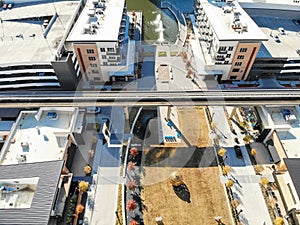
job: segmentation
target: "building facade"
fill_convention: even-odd
[[[118,79],[128,80],[129,78],[134,76],[133,66],[129,66],[134,63],[134,41],[130,41],[128,32],[129,28],[129,18],[127,14],[125,1],[111,0],[112,1],[100,0],[92,0],[87,2],[81,14],[67,39],[67,45],[69,49],[73,49],[78,59],[81,70],[83,74],[84,81],[91,85],[103,84],[109,81],[114,81]]]

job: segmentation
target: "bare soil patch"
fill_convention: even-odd
[[[216,225],[215,216],[222,216],[222,221],[227,225],[231,224],[231,216],[229,207],[227,202],[224,188],[220,181],[219,175],[219,171],[217,167],[197,168],[183,168],[179,170],[183,177],[184,182],[190,194],[190,203],[179,198],[176,194],[168,179],[169,175],[179,168],[163,167],[145,167],[145,175],[142,181],[144,189],[143,190],[141,196],[144,201],[145,209],[144,207],[143,216],[145,225],[155,225],[155,219],[158,215],[163,217],[164,224],[173,225],[181,225],[185,224],[190,225]]]
[[[203,107],[177,107],[179,125],[181,132],[192,146],[203,147],[212,146],[212,144],[210,140],[208,123],[205,112],[205,108]]]

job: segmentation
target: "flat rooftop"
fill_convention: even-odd
[[[20,7],[17,7],[10,10],[2,10],[0,13],[0,17],[2,21],[0,29],[0,46],[1,50],[0,59],[1,64],[11,64],[29,62],[27,63],[38,62],[43,62],[53,60],[59,45],[68,27],[72,21],[71,19],[73,16],[79,3],[78,1],[63,1],[61,2],[57,2]],[[44,35],[45,29],[49,29],[45,39]],[[43,26],[45,20],[48,20],[48,26]],[[57,17],[53,16],[57,13]]]
[[[292,10],[297,10],[297,8],[300,9],[300,4],[293,0],[266,0],[262,1],[252,0],[238,0],[238,2],[243,6],[241,7],[250,8],[263,8],[272,9],[287,10],[285,9]]]
[[[300,153],[298,145],[299,145],[300,133],[300,110],[299,106],[286,106],[282,107],[266,107],[267,111],[271,117],[273,122],[275,126],[275,129],[289,159],[290,158],[300,158]],[[284,112],[289,112],[290,114],[289,116],[285,116],[286,113]]]
[[[8,224],[44,225],[48,224],[51,213],[53,209],[54,201],[56,196],[61,176],[61,171],[64,163],[63,159],[49,162],[29,163],[18,165],[12,165],[0,166],[0,185],[4,185],[6,189],[15,189],[15,191],[4,191],[0,192],[1,198],[0,202],[4,200],[3,204],[8,204],[8,206],[0,207],[0,224],[10,225]]]
[[[99,0],[97,5],[95,0],[88,0],[68,38],[67,37],[67,41],[73,42],[80,41],[105,41],[118,40],[119,30],[121,22],[123,16],[123,12],[125,0]],[[123,23],[125,24],[125,20]]]
[[[17,120],[8,137],[8,139],[2,149],[0,156],[0,165],[8,165],[13,164],[37,162],[57,160],[62,160],[64,155],[68,140],[68,137],[71,131],[75,130],[76,120],[78,113],[78,108],[42,108],[38,111],[22,111]]]
[[[237,1],[233,1],[230,5],[225,2],[218,2],[211,0],[200,0],[204,10],[212,26],[212,28],[215,32],[219,40],[267,40],[266,36],[249,16],[240,6]],[[233,29],[232,27],[234,19],[234,15],[238,15],[239,21],[243,27],[246,27],[245,31],[239,32],[238,29]]]
[[[274,17],[252,16],[253,19],[269,39],[268,41],[263,41],[264,46],[260,50],[257,57],[261,58],[266,57],[292,57],[299,58],[300,56],[296,51],[296,49],[300,49],[300,26],[295,24],[292,19],[283,18],[279,17]],[[279,28],[283,28],[285,30],[285,34],[281,34],[279,31]],[[277,35],[280,41],[276,41],[273,37]]]

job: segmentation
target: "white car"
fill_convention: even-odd
[[[87,113],[93,114],[91,113],[96,114],[101,112],[101,108],[99,107],[87,107]]]
[[[284,28],[281,27],[279,28],[278,29],[281,35],[286,35],[286,33],[284,29]]]

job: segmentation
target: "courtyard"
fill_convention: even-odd
[[[228,205],[224,187],[220,181],[218,167],[194,168],[181,168],[181,169],[173,167],[145,167],[145,176],[142,181],[144,189],[141,194],[141,198],[145,201],[143,203],[145,206],[143,212],[144,224],[146,225],[155,224],[155,218],[158,216],[162,216],[164,224],[173,225],[182,224],[197,225],[201,224],[210,225],[216,225],[215,216],[222,216],[222,222],[227,225],[232,224],[230,210]],[[179,170],[183,177],[184,184],[186,185],[190,198],[190,203],[182,199],[177,195],[167,177],[173,172]]]
[[[222,216],[222,222],[228,225],[233,223],[224,185],[220,180],[220,172],[217,164],[214,150],[209,135],[209,128],[204,107],[191,107],[177,108],[178,116],[178,124],[176,124],[182,135],[182,142],[175,146],[157,146],[145,145],[141,162],[143,173],[141,180],[142,191],[141,192],[141,198],[143,202],[143,220],[145,225],[156,224],[156,217],[162,217],[162,224],[174,225],[181,224],[187,224],[191,225],[195,224],[216,225],[215,216]],[[179,172],[183,178],[183,189],[179,190],[170,183],[169,176],[175,172]]]

